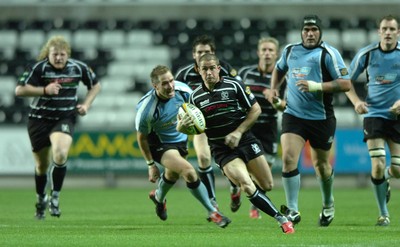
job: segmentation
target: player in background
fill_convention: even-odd
[[[205,54],[215,54],[216,46],[214,39],[207,35],[200,35],[193,40],[192,51],[194,62],[179,69],[176,74],[176,80],[188,84],[193,90],[202,84],[202,80],[198,66],[200,57]],[[193,140],[194,147],[197,155],[199,169],[198,170],[200,178],[207,188],[209,196],[215,206],[219,206],[217,204],[215,190],[215,176],[211,165],[212,161],[209,145],[205,134],[197,135],[197,138]],[[231,202],[230,206],[232,211],[236,212],[239,208],[241,204],[240,189],[235,184],[230,181],[231,185],[230,189],[231,195]],[[228,62],[221,61],[221,65],[220,76],[224,76],[237,77],[237,73]]]
[[[189,96],[192,91],[186,84],[180,82],[176,82],[169,68],[160,64],[153,69],[150,76],[153,88],[141,98],[137,106],[136,124],[137,138],[141,152],[148,166],[149,181],[153,183],[157,183],[157,189],[150,192],[149,197],[156,206],[156,213],[161,220],[167,220],[166,195],[180,177],[184,179],[188,188],[192,194],[204,207],[208,213],[208,219],[212,221],[220,227],[224,228],[231,222],[227,217],[223,216],[211,202],[208,196],[207,189],[200,180],[194,168],[186,159],[188,153],[187,148],[188,136],[177,131],[177,124],[185,128],[194,123],[186,113],[182,121],[177,121],[178,108],[184,103],[188,101]],[[160,176],[160,171],[155,162],[159,163],[165,168],[163,173]]]
[[[27,97],[35,97],[30,106],[28,126],[28,132],[36,165],[35,170],[35,182],[37,198],[35,218],[44,220],[47,203],[49,208],[51,216],[60,217],[61,213],[59,206],[59,197],[66,174],[68,155],[73,139],[72,139],[77,115],[85,116],[100,89],[100,84],[95,74],[85,63],[71,58],[71,48],[68,42],[61,36],[54,36],[49,39],[42,49],[38,57],[38,62],[28,67],[19,79],[15,92],[16,96]],[[81,81],[89,89],[82,104],[78,104],[77,90]],[[51,191],[49,200],[46,191],[46,187],[48,180],[48,170],[50,166]]]
[[[238,73],[244,84],[250,88],[262,110],[260,115],[251,129],[256,138],[260,140],[264,150],[266,159],[269,165],[266,178],[271,186],[268,187],[268,191],[272,189],[273,183],[273,179],[270,167],[271,167],[275,164],[278,145],[278,114],[277,110],[283,110],[285,105],[285,101],[279,98],[276,103],[272,104],[268,101],[267,96],[269,95],[271,75],[278,57],[279,49],[279,41],[272,37],[263,37],[259,39],[257,48],[258,64],[248,65],[243,67],[238,70]],[[254,205],[251,205],[249,216],[256,219],[262,218],[259,211]],[[280,95],[284,95],[286,81],[280,88]]]
[[[365,101],[360,99],[356,93],[353,84],[347,95],[353,104],[356,112],[364,115],[363,129],[364,135],[364,141],[367,145],[371,160],[371,180],[375,197],[379,211],[379,215],[376,226],[387,226],[390,224],[389,213],[387,206],[390,196],[389,178],[393,177],[400,178],[400,121],[399,117],[400,111],[400,45],[398,41],[400,32],[398,19],[391,14],[380,19],[378,23],[378,33],[381,40],[360,49],[353,59],[350,66],[350,80],[355,83],[360,74],[365,71],[367,75],[367,84],[368,92]],[[390,165],[386,167],[386,155],[385,144],[387,144],[391,156]]]
[[[240,187],[252,204],[276,220],[285,234],[289,234],[294,233],[293,225],[288,219],[277,210],[270,199],[261,191],[257,188],[261,188],[265,191],[270,186],[269,181],[266,180],[268,167],[260,141],[249,130],[254,123],[261,112],[261,109],[254,96],[249,89],[246,90],[244,84],[239,80],[229,77],[220,77],[220,71],[219,60],[215,54],[204,54],[199,61],[199,69],[203,80],[203,84],[194,90],[190,97],[190,102],[198,107],[202,112],[206,121],[206,133],[213,157],[223,172],[230,180]]]
[[[279,94],[279,88],[282,81],[286,76],[287,83],[286,106],[282,118],[282,132],[281,136],[282,154],[282,180],[288,206],[282,205],[281,210],[295,225],[300,222],[301,218],[298,206],[298,202],[300,187],[300,175],[298,164],[301,152],[307,141],[310,142],[312,162],[319,182],[322,195],[322,208],[318,222],[320,226],[328,226],[334,218],[335,209],[333,192],[334,172],[329,160],[329,156],[336,128],[336,120],[332,103],[334,93],[349,91],[351,82],[345,65],[339,51],[322,40],[322,31],[321,20],[315,15],[304,16],[301,27],[301,34],[302,42],[291,44],[285,47],[272,74],[269,100],[272,104]]]

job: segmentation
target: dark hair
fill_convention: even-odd
[[[216,61],[216,65],[219,65],[220,63],[218,57],[214,54],[207,53],[203,55],[202,55],[199,60],[199,64],[200,63],[203,61],[212,61],[212,60]]]
[[[212,52],[215,52],[216,48],[216,46],[215,42],[213,38],[207,35],[199,35],[201,36],[197,36],[193,42],[192,47],[192,51],[195,52],[196,46],[201,44],[202,45],[209,45],[211,49]]]
[[[377,24],[378,28],[379,28],[382,21],[385,20],[390,21],[395,20],[399,25],[399,19],[395,16],[390,14],[388,15],[387,15],[381,18],[377,21]]]

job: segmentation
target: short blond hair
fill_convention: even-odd
[[[56,49],[65,50],[70,58],[71,54],[71,47],[70,45],[63,36],[58,35],[50,38],[42,48],[40,53],[37,59],[38,61],[46,59],[48,57],[49,53],[51,47],[55,47]]]
[[[279,42],[276,38],[270,37],[261,37],[258,41],[258,49],[259,49],[261,44],[269,42],[267,43],[272,43],[276,46],[277,52],[279,49]]]
[[[159,79],[158,77],[162,75],[166,74],[166,73],[171,71],[170,68],[164,65],[158,65],[151,71],[150,75],[151,81],[153,84],[157,84],[159,83]]]

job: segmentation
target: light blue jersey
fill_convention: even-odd
[[[187,141],[188,138],[186,134],[176,131],[178,109],[183,103],[188,101],[191,90],[187,85],[181,82],[175,81],[175,97],[168,100],[163,100],[157,97],[155,89],[150,90],[147,94],[143,96],[136,107],[137,112],[135,122],[137,131],[147,135],[154,134],[158,137],[158,141],[162,143],[174,143]]]
[[[319,83],[334,80],[340,78],[345,79],[349,79],[346,66],[339,52],[335,48],[324,42],[312,49],[306,48],[300,43],[292,44],[285,47],[280,58],[275,66],[281,73],[286,73],[287,85],[287,105],[284,112],[299,118],[311,120],[323,120],[334,116],[332,101],[333,99],[333,94],[324,92],[301,92],[296,85],[297,80],[311,80]]]
[[[363,117],[380,117],[392,120],[396,120],[396,116],[389,112],[389,108],[398,100],[400,99],[400,43],[398,42],[394,50],[388,52],[380,50],[379,43],[371,44],[359,50],[359,51],[353,59],[350,68],[350,76],[352,81],[356,81],[360,74],[366,70],[367,76],[367,83],[368,93],[365,100],[369,105],[368,107],[369,111]]]

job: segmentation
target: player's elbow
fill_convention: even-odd
[[[254,104],[252,108],[254,115],[258,117],[261,113],[262,111],[260,106],[257,102],[256,104]]]
[[[15,96],[19,97],[23,96],[23,90],[22,86],[17,86],[15,89]]]
[[[341,86],[342,92],[346,92],[350,91],[351,87],[351,81],[349,80],[342,80],[340,84],[341,84]]]

